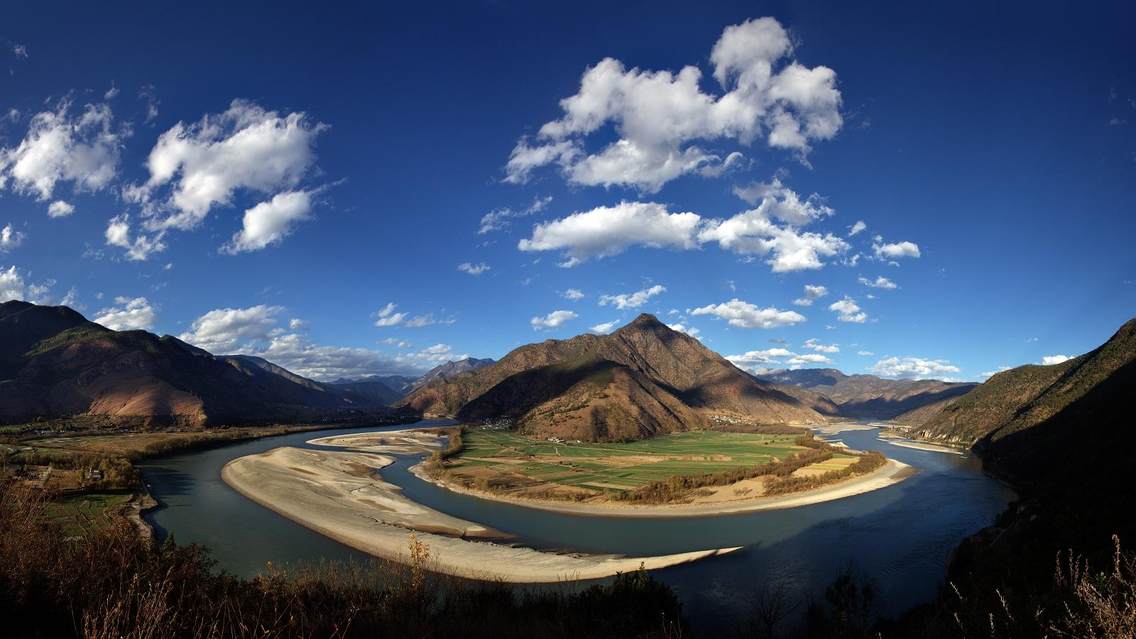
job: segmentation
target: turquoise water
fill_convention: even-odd
[[[984,475],[974,458],[898,447],[877,438],[876,430],[843,432],[835,437],[855,449],[880,451],[919,470],[917,475],[888,488],[839,500],[790,509],[711,517],[626,519],[552,513],[455,494],[413,476],[408,470],[418,459],[406,456],[382,472],[385,479],[401,487],[409,498],[442,511],[516,535],[520,543],[538,548],[649,555],[730,546],[745,546],[739,552],[654,573],[676,591],[688,616],[697,622],[732,618],[747,611],[755,592],[774,586],[804,599],[820,597],[824,589],[845,567],[871,579],[878,590],[879,612],[889,616],[932,597],[944,574],[949,553],[963,538],[992,523],[1014,495],[1008,487]],[[140,465],[144,479],[162,506],[147,517],[160,536],[171,535],[179,542],[207,545],[221,568],[239,575],[254,575],[271,562],[278,565],[302,561],[368,559],[365,555],[307,529],[239,495],[220,480],[220,470],[229,460],[281,446],[311,447],[304,442],[321,436],[407,428],[403,425],[297,433],[150,460]],[[417,423],[418,427],[450,423],[434,420]]]

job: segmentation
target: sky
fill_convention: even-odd
[[[886,376],[980,380],[1005,367],[1057,361],[1095,348],[1136,313],[1136,43],[1132,3],[950,3],[643,3],[354,3],[335,7],[282,3],[43,3],[13,2],[0,7],[0,298],[71,306],[109,327],[168,333],[219,354],[255,353],[315,379],[415,373],[462,356],[499,358],[523,343],[613,330],[645,311],[751,370],[828,366]]]

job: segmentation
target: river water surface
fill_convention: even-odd
[[[642,555],[666,554],[719,547],[746,546],[736,553],[658,571],[654,575],[671,586],[682,601],[686,615],[700,625],[746,613],[756,592],[775,587],[802,599],[817,598],[841,571],[848,568],[875,584],[879,614],[893,615],[932,597],[944,575],[949,552],[964,538],[991,523],[1014,496],[1010,488],[984,475],[973,457],[896,447],[877,437],[877,429],[842,432],[830,437],[858,450],[877,450],[918,470],[916,475],[890,487],[834,501],[788,509],[719,516],[671,518],[620,518],[559,514],[460,495],[421,480],[408,471],[418,458],[406,456],[382,471],[384,479],[401,487],[408,498],[449,514],[516,535],[518,543],[537,548]],[[232,459],[282,446],[316,448],[305,443],[317,437],[408,428],[402,425],[296,433],[148,460],[140,465],[144,480],[162,507],[146,516],[161,538],[171,534],[180,544],[197,543],[207,546],[220,568],[244,577],[257,574],[270,562],[277,565],[323,560],[368,560],[367,556],[295,523],[239,495],[220,480],[220,469]],[[419,427],[451,423],[426,420],[412,426]]]

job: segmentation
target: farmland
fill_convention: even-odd
[[[773,467],[792,459],[816,459],[786,472],[796,477],[812,477],[847,468],[859,460],[859,456],[830,448],[807,438],[804,446],[800,435],[731,433],[703,431],[681,433],[626,443],[594,443],[533,440],[504,430],[467,429],[463,435],[463,447],[459,454],[450,458],[443,472],[446,478],[471,488],[538,498],[580,500],[621,498],[652,485],[683,477],[724,476],[750,469]],[[763,480],[751,476],[750,492],[760,494]],[[722,485],[736,482],[723,480]]]

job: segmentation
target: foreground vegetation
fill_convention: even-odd
[[[244,580],[217,572],[202,548],[167,545],[157,549],[142,541],[133,529],[117,525],[69,538],[47,515],[41,492],[9,483],[0,483],[0,611],[5,637],[85,637],[91,639],[170,637],[621,637],[678,637],[686,633],[675,594],[642,572],[620,576],[610,583],[574,593],[518,591],[500,584],[473,584],[431,574],[429,548],[409,538],[410,566],[378,562],[368,566],[327,566],[288,573],[270,569],[265,576]]]

